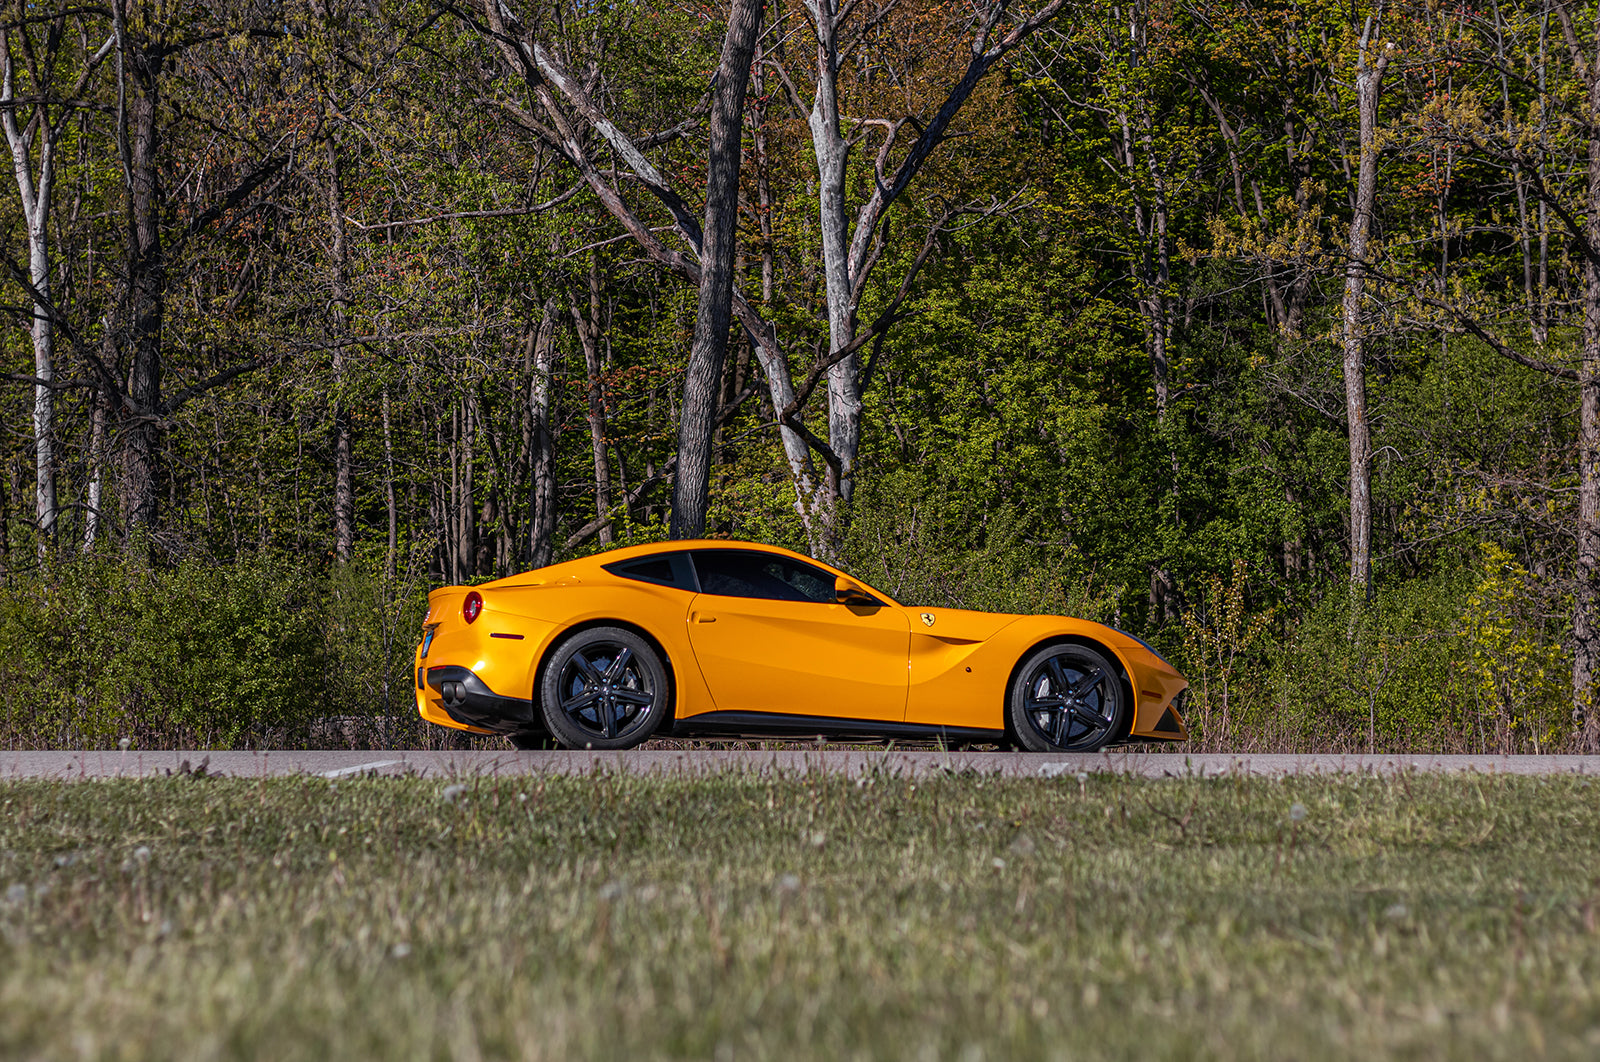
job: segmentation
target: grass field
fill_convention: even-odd
[[[1431,777],[1141,782],[1104,776],[1039,780],[764,777],[734,774],[699,779],[637,778],[161,780],[0,783],[0,1056],[9,1059],[939,1058],[1595,1058],[1600,1051],[1600,785],[1585,780]]]

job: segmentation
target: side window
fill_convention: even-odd
[[[692,554],[702,593],[725,596],[830,603],[835,602],[835,583],[833,577],[826,572],[808,565],[765,553],[736,550],[699,550]]]
[[[694,591],[696,587],[693,570],[686,552],[657,554],[604,565],[605,570],[619,577]]]

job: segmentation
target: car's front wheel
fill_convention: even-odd
[[[545,666],[539,686],[543,717],[550,734],[565,748],[614,750],[632,748],[652,736],[668,710],[669,684],[664,662],[650,644],[630,630],[602,626],[581,631],[560,644]]]
[[[1127,706],[1115,667],[1100,653],[1084,645],[1057,644],[1038,649],[1022,663],[1007,697],[1007,717],[1014,736],[1024,749],[1037,752],[1093,752],[1107,745],[1119,731]]]

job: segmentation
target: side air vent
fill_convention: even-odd
[[[1153,729],[1155,733],[1172,734],[1181,734],[1183,731],[1178,718],[1169,706]]]

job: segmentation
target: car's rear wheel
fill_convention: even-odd
[[[539,688],[544,722],[557,742],[567,748],[620,749],[633,748],[651,736],[659,726],[668,708],[669,684],[664,664],[655,649],[636,633],[622,628],[600,627],[582,631],[558,645],[544,669]]]
[[[1124,715],[1132,706],[1126,703],[1116,669],[1101,653],[1084,645],[1058,644],[1038,649],[1023,662],[1008,694],[1007,717],[1014,737],[1026,750],[1038,752],[1093,752],[1105,746],[1119,733]]]

